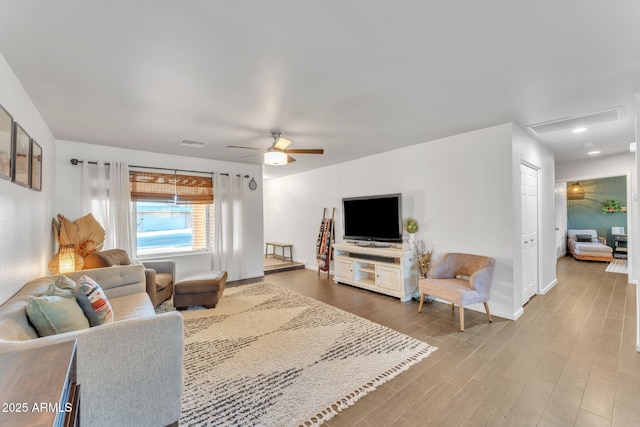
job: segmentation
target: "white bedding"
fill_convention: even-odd
[[[575,254],[608,253],[612,253],[613,249],[606,245],[600,243],[588,242],[575,242],[574,249]]]

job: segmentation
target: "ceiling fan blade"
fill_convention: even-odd
[[[239,157],[241,158],[248,158],[260,156],[263,156],[263,153],[257,153],[259,154],[255,154],[244,156]]]
[[[290,156],[287,156],[287,164],[291,163],[296,161],[296,159]]]
[[[321,149],[293,149],[289,150],[285,150],[283,151],[287,153],[300,154],[323,154],[325,150]]]
[[[232,148],[249,149],[254,150],[265,151],[264,149],[252,147],[240,146],[236,146],[230,145],[232,146],[226,146],[226,148]]]
[[[279,137],[273,146],[276,150],[280,150],[281,151],[286,149],[293,141],[289,139],[283,137]]]

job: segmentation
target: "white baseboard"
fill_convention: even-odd
[[[520,307],[514,314],[514,319],[511,320],[516,320],[524,314],[524,310],[523,307]]]
[[[316,265],[306,265],[305,263],[305,269],[308,270],[312,271],[317,272],[319,271],[319,267]],[[329,270],[329,273],[332,277],[334,274],[335,273],[331,270]],[[323,273],[327,273],[324,271],[320,272]]]
[[[545,294],[553,288],[558,282],[557,278],[556,278],[551,282],[548,285],[542,289],[540,289],[540,294],[543,295]]]

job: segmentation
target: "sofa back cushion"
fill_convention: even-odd
[[[137,292],[146,292],[146,282],[144,270],[144,266],[139,263],[129,265],[100,268],[79,271],[70,273],[66,273],[66,276],[77,282],[81,276],[85,275],[98,282],[108,298],[112,298]]]
[[[29,282],[7,301],[0,305],[0,340],[15,341],[21,341],[38,338],[38,333],[28,319],[26,312],[26,308],[30,301],[30,296],[43,295],[51,284],[57,282],[58,276],[43,276]],[[83,275],[87,275],[100,284],[109,299],[134,293],[141,293],[146,297],[146,286],[144,266],[138,263],[125,266],[118,266],[67,273],[65,275],[75,282]]]
[[[589,235],[593,238],[597,238],[597,233],[595,229],[569,229],[567,232],[568,236],[573,237],[577,236],[578,235]]]
[[[40,295],[46,292],[50,284],[56,281],[57,276],[46,276],[31,281],[22,288],[12,297],[0,306],[0,340],[21,341],[38,338],[39,336],[33,325],[29,321],[26,312],[26,307],[30,302],[31,296]]]

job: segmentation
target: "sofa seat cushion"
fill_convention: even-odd
[[[113,310],[116,322],[119,321],[140,318],[155,316],[155,310],[148,295],[145,291],[144,293],[136,293],[109,299]]]
[[[420,292],[430,295],[432,293],[444,300],[460,305],[467,305],[475,303],[483,302],[481,295],[474,289],[470,287],[468,280],[455,278],[443,279],[432,279],[429,278],[420,280]]]
[[[168,273],[156,273],[156,288],[158,291],[164,289],[172,283],[173,279],[172,274]]]

